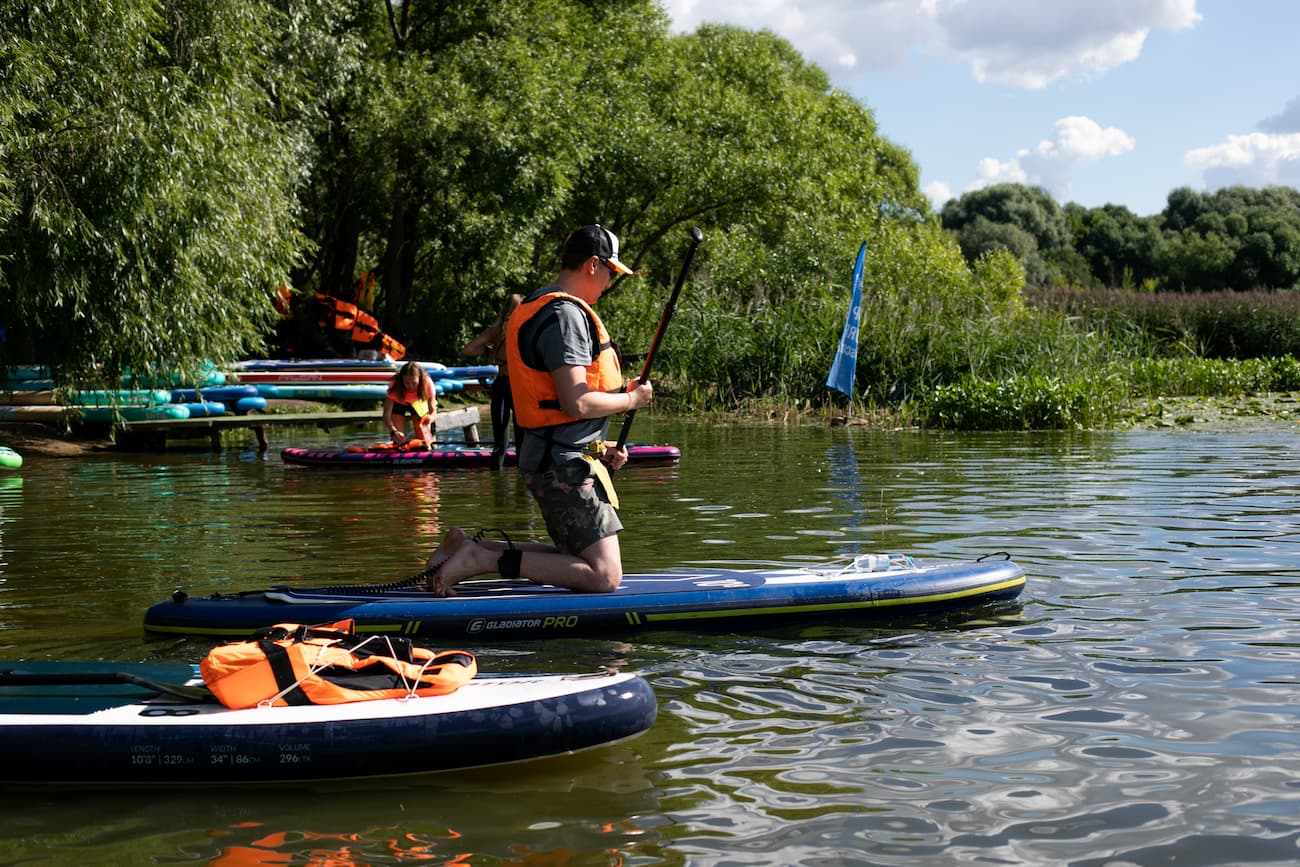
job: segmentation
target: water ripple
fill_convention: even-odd
[[[1009,550],[1030,578],[1019,602],[956,615],[883,623],[836,621],[720,634],[654,633],[615,642],[556,642],[479,650],[484,666],[580,670],[613,664],[645,672],[659,696],[659,721],[630,745],[541,771],[520,769],[443,786],[385,787],[358,800],[250,797],[232,819],[228,799],[207,794],[150,806],[168,828],[150,828],[140,801],[12,804],[15,823],[0,862],[80,864],[107,858],[96,837],[128,839],[140,861],[215,860],[223,840],[274,861],[355,854],[372,862],[477,853],[483,863],[870,865],[989,864],[1291,864],[1300,852],[1300,593],[1300,458],[1293,434],[1188,435],[1171,433],[953,435],[710,425],[660,426],[648,417],[645,430],[684,447],[680,466],[621,471],[624,561],[646,571],[688,563],[743,566],[812,562],[864,552],[904,552],[923,559],[966,559]],[[138,612],[180,583],[225,589],[280,580],[349,581],[410,575],[446,526],[502,526],[525,538],[545,535],[516,475],[481,473],[320,474],[207,454],[28,464],[22,486],[0,486],[0,636],[13,655],[141,657],[200,654],[202,641],[148,646],[139,636]],[[25,850],[19,836],[63,839],[66,858]]]

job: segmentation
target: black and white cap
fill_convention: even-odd
[[[565,259],[584,259],[594,255],[598,257],[615,271],[626,275],[635,273],[618,259],[619,249],[619,240],[613,232],[598,224],[591,224],[583,227],[573,232],[566,240],[564,248]]]

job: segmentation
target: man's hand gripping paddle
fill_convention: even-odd
[[[693,227],[688,230],[690,243],[685,255],[674,287],[662,315],[638,379],[642,382],[647,381],[653,362],[670,320],[675,312],[677,301],[696,249],[703,239],[702,231],[697,227]],[[626,412],[616,447],[620,449],[625,447],[636,409]]]

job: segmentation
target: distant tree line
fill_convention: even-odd
[[[1300,190],[1279,186],[1258,189],[1235,186],[1207,194],[1180,187],[1169,194],[1165,209],[1150,217],[1140,217],[1118,204],[1088,209],[1073,202],[1061,207],[1045,189],[1017,184],[999,184],[964,194],[944,204],[939,215],[942,225],[954,234],[966,260],[972,262],[989,250],[1002,248],[1014,254],[1025,269],[1027,283],[1037,287],[1062,286],[1180,291],[1300,290]]]

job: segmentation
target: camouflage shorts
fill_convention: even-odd
[[[611,506],[585,460],[576,459],[537,473],[523,472],[523,480],[539,505],[550,536],[560,551],[576,555],[599,540],[620,532],[623,528],[615,509]]]

